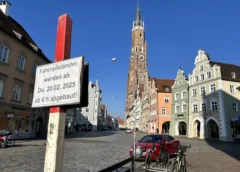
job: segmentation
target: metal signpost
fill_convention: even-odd
[[[88,81],[88,76],[85,75],[84,72],[88,75],[88,66],[85,67],[84,58],[82,57],[70,59],[71,44],[72,30],[72,20],[66,13],[58,18],[57,36],[55,58],[55,63],[39,66],[37,67],[32,108],[50,107],[47,139],[45,159],[44,172],[61,172],[62,170],[63,159],[64,149],[64,134],[65,130],[66,110],[67,108],[77,106],[84,105],[88,104],[88,100],[84,102],[83,97],[86,94],[81,90],[86,88],[86,84],[83,83],[83,78]]]

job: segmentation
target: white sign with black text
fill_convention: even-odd
[[[36,75],[32,105],[33,108],[40,107],[48,107],[53,106],[70,105],[79,104],[81,99],[81,85],[83,72],[84,62],[84,57],[75,58],[40,66],[38,66],[36,70]]]

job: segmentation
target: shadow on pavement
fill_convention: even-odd
[[[78,138],[90,138],[95,137],[93,138],[99,137],[110,136],[116,134],[116,132],[114,131],[95,131],[93,132],[81,132],[73,133],[69,135],[65,136],[65,139]]]
[[[205,137],[209,139],[204,140],[208,143],[209,147],[210,146],[225,153],[234,158],[238,160],[240,160],[240,145],[236,142],[223,142],[218,140],[219,136],[220,138],[220,133],[225,132],[228,138],[228,139],[233,138],[237,135],[239,135],[239,131],[240,121],[237,120],[238,112],[237,110],[233,112],[233,104],[239,102],[239,99],[222,90],[222,96],[224,97],[223,102],[225,108],[222,109],[225,109],[221,112],[225,114],[220,114],[220,111],[218,106],[217,110],[208,112],[203,114],[204,121],[205,123],[204,127],[205,133]],[[216,96],[216,92],[214,92],[203,96],[202,98],[206,100],[210,100],[212,97]],[[224,126],[223,125],[221,121],[221,116],[219,115],[224,115],[225,120],[224,121]],[[222,129],[222,126],[225,128]]]
[[[238,159],[236,160],[240,161],[240,144],[228,142],[223,142],[216,140],[205,140],[208,144],[210,146],[227,154],[233,158]]]

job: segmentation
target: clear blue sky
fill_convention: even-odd
[[[86,57],[86,61],[90,62],[90,79],[93,81],[98,80],[103,91],[103,103],[107,103],[111,115],[123,117],[125,105],[127,76],[131,46],[131,32],[132,22],[135,16],[137,0],[48,0],[11,0],[12,6],[10,10],[10,15],[23,25],[46,55],[49,59],[53,60],[55,49],[57,21],[57,17],[67,12],[73,21],[73,32],[71,57],[75,57],[83,55]],[[151,76],[162,78],[174,79],[180,63],[186,74],[192,72],[194,65],[194,60],[197,54],[198,49],[202,48],[209,53],[212,60],[236,64],[240,66],[240,0],[141,0],[140,5],[146,29],[146,38],[148,45],[148,69]],[[112,57],[116,57],[118,61],[115,63],[110,62]]]

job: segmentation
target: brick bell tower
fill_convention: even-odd
[[[141,17],[141,13],[139,4],[139,0],[138,3],[136,14],[136,18],[133,22],[132,31],[132,38],[131,53],[129,61],[129,68],[127,86],[126,102],[125,115],[127,125],[129,120],[132,104],[133,106],[134,98],[134,94],[138,87],[139,88],[143,88],[144,86],[145,79],[144,75],[147,69],[147,46],[145,38],[145,33],[144,22]]]

